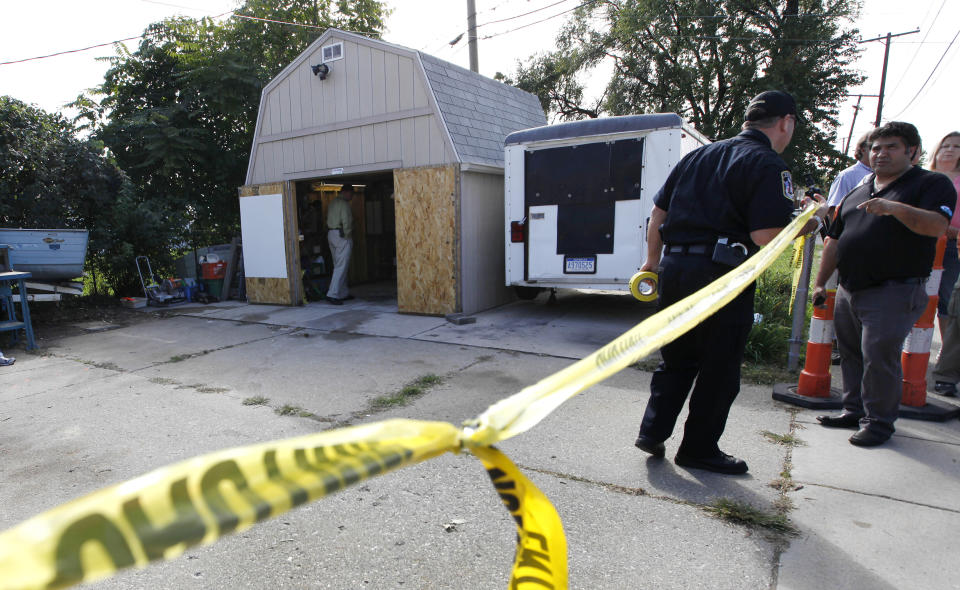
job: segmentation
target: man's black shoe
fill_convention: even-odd
[[[954,397],[958,394],[958,389],[954,383],[948,382],[936,381],[934,391],[939,394],[948,397]]]
[[[342,305],[343,301],[340,299],[327,296],[325,299],[328,303],[330,303],[334,305]]]
[[[849,442],[855,446],[868,447],[881,445],[889,439],[891,435],[882,434],[868,428],[861,428],[849,438]]]
[[[655,457],[662,458],[665,456],[665,445],[661,442],[655,442],[647,436],[640,434],[635,441],[635,446]]]
[[[825,415],[817,416],[816,418],[823,426],[837,428],[859,428],[860,416],[850,413],[842,413],[838,415]]]
[[[720,452],[716,456],[708,458],[697,458],[688,456],[678,452],[673,461],[678,465],[684,467],[701,469],[717,473],[734,475],[747,473],[748,469],[747,464],[742,460],[727,454]]]

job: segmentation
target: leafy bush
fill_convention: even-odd
[[[762,322],[754,325],[748,338],[745,354],[745,361],[760,364],[782,364],[786,362],[788,352],[792,321],[790,303],[792,288],[793,269],[790,264],[793,252],[792,247],[782,254],[758,279],[754,306],[755,312],[763,316]]]

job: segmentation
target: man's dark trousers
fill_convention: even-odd
[[[651,393],[639,433],[659,443],[670,436],[687,397],[693,387],[683,440],[678,451],[688,456],[702,458],[714,457],[719,451],[718,442],[724,430],[728,412],[740,389],[740,368],[748,335],[753,323],[753,302],[755,286],[751,284],[745,292],[688,332],[661,349],[663,361],[654,373],[651,383]],[[707,256],[683,255],[668,255],[663,258],[659,276],[661,310],[705,286],[732,269],[712,262]]]
[[[929,300],[925,285],[914,283],[871,287],[850,292],[841,285],[837,292],[834,317],[834,325],[841,357],[841,370],[843,378],[843,412],[863,416],[860,425],[880,434],[892,435],[902,393],[902,374],[901,351],[905,339],[926,308]]]

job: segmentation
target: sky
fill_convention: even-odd
[[[64,105],[101,82],[108,65],[103,59],[116,53],[110,42],[140,35],[148,24],[175,15],[228,18],[238,4],[236,0],[84,0],[34,0],[24,1],[2,0],[4,17],[0,23],[0,62],[20,60],[104,44],[92,49],[0,66],[0,95],[8,95],[49,111],[61,111],[70,116]],[[918,30],[891,40],[883,113],[883,120],[903,120],[916,124],[928,149],[949,131],[960,129],[957,98],[960,93],[960,76],[955,75],[960,62],[960,3],[956,0],[865,0],[862,14],[855,24],[864,39]],[[517,62],[552,48],[556,34],[580,0],[475,0],[479,37],[479,70],[484,75],[515,72]],[[468,68],[469,55],[465,38],[452,47],[449,42],[466,30],[466,0],[386,0],[393,12],[386,22],[385,41],[423,51]],[[868,77],[861,87],[851,89],[850,94],[878,95],[884,56],[884,42],[862,43],[863,52],[855,66]],[[853,142],[859,134],[870,130],[876,117],[877,97],[863,96],[853,129]],[[841,105],[837,147],[841,150],[854,120],[855,95]],[[125,43],[135,50],[137,39]]]

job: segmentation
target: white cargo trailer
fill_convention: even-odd
[[[505,139],[506,285],[514,287],[521,298],[532,299],[542,288],[573,288],[607,290],[629,290],[629,281],[645,261],[647,224],[654,196],[682,155],[710,141],[675,114],[664,113],[583,120],[514,132]]]

